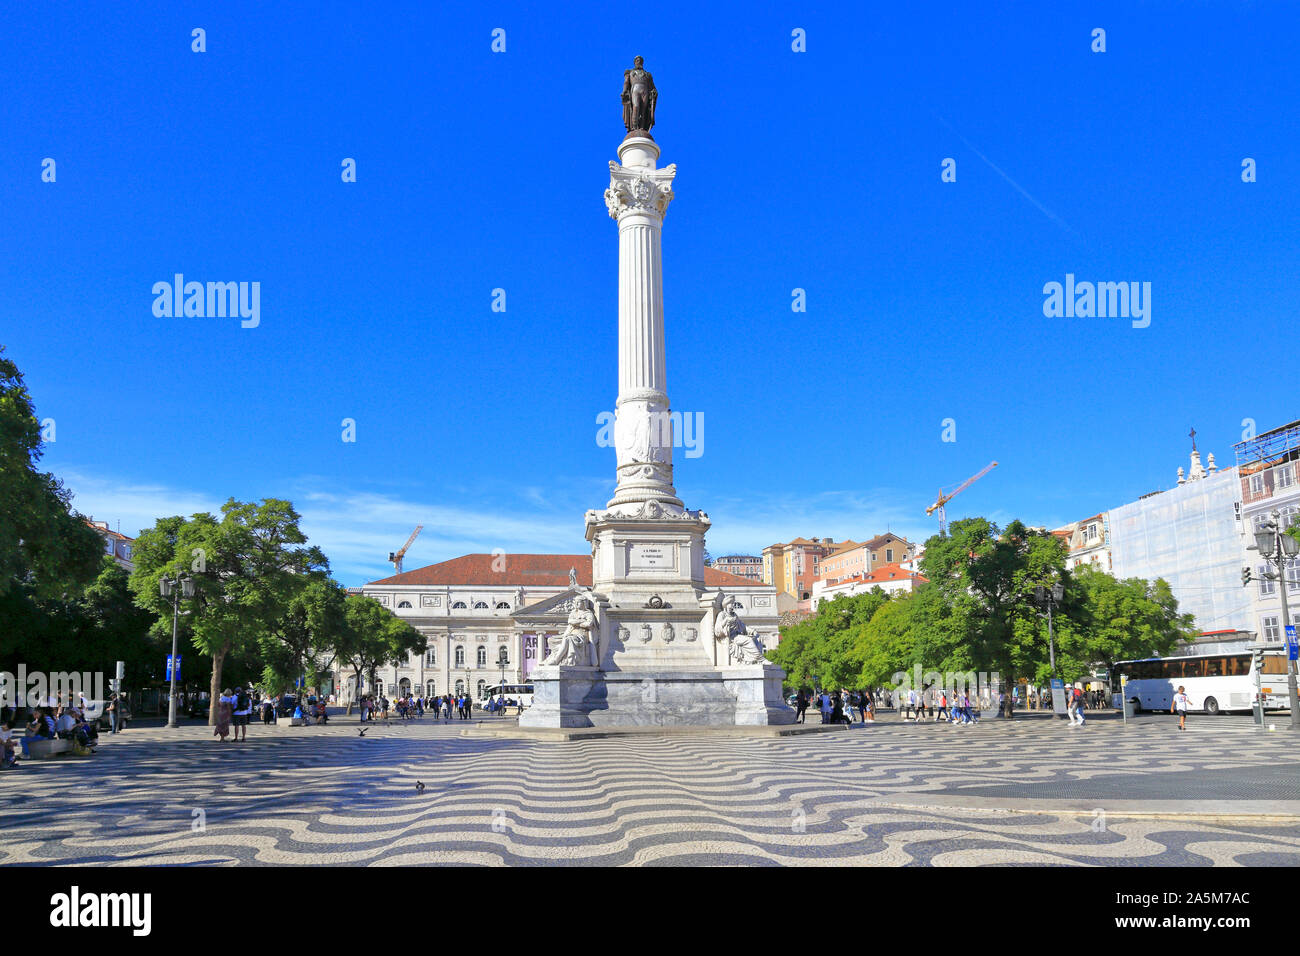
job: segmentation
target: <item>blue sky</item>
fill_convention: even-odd
[[[160,515],[214,509],[226,498],[289,497],[347,585],[384,575],[386,555],[422,522],[407,568],[475,550],[583,552],[582,511],[603,504],[613,487],[614,451],[596,445],[596,416],[616,398],[617,233],[601,199],[619,140],[621,72],[641,53],[660,90],[655,138],[678,173],[663,235],[669,390],[675,410],[704,414],[703,456],[675,461],[678,493],[712,516],[711,552],[751,551],[796,535],[932,534],[924,506],[994,458],[1001,466],[953,502],[950,519],[970,513],[1056,526],[1172,484],[1195,425],[1201,446],[1229,465],[1247,417],[1262,431],[1300,416],[1294,396],[1297,231],[1296,8],[1284,3],[927,5],[715,4],[622,12],[607,4],[155,4],[10,7],[0,39],[0,336],[56,432],[44,462],[72,486],[79,509],[134,533]],[[244,330],[237,319],[154,317],[152,285],[179,272],[199,281],[260,281],[261,325]],[[1044,318],[1044,282],[1077,279],[1152,283],[1150,327],[1115,318]],[[1262,361],[1285,368],[1280,386],[1266,389]],[[357,183],[340,182],[343,158],[357,159]],[[192,28],[206,29],[207,53],[191,52]],[[1243,158],[1257,160],[1258,182],[1241,182]],[[944,158],[956,159],[957,183],[939,181]],[[806,289],[807,312],[791,312],[792,289]],[[57,182],[41,182],[43,158],[56,159]],[[492,289],[506,289],[507,312],[491,311]],[[493,28],[506,30],[506,53],[491,52]],[[343,418],[356,419],[356,443],[341,441]],[[1095,27],[1106,29],[1106,53],[1090,51]],[[806,30],[807,53],[791,51],[793,29]],[[956,420],[956,442],[941,442],[943,419]]]

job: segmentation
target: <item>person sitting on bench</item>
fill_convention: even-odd
[[[15,740],[10,722],[0,723],[0,768],[8,768],[17,765],[17,757],[15,747]]]
[[[50,740],[55,738],[54,721],[44,713],[42,709],[37,709],[34,714],[34,719],[26,728],[26,733],[21,742],[24,757],[29,756],[29,743],[36,740]]]

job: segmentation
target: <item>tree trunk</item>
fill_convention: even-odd
[[[355,692],[358,691],[361,683],[361,670],[354,665],[354,687],[349,694],[348,704],[346,714],[347,716],[351,716],[353,704],[355,700]]]
[[[228,654],[230,646],[228,642],[217,652],[212,655],[212,675],[210,685],[210,701],[209,726],[215,727],[217,722],[217,710],[221,693],[221,682],[224,659]]]

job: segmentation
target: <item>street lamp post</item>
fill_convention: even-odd
[[[1254,534],[1257,549],[1269,564],[1274,566],[1281,604],[1281,614],[1284,638],[1286,634],[1285,627],[1291,624],[1287,596],[1289,582],[1286,572],[1288,560],[1295,557],[1300,548],[1300,541],[1286,533],[1281,524],[1280,510],[1274,509],[1271,513],[1271,521],[1263,522]],[[1297,662],[1288,660],[1287,665],[1288,696],[1290,712],[1290,729],[1300,731],[1300,693],[1298,693]]]
[[[161,596],[171,598],[173,606],[173,627],[170,674],[168,721],[166,726],[173,729],[178,727],[177,712],[176,684],[177,670],[179,603],[182,597],[191,598],[194,594],[194,580],[187,575],[174,578],[160,577],[159,587]]]
[[[1049,662],[1053,676],[1057,676],[1053,630],[1053,608],[1061,603],[1064,593],[1064,584],[1058,581],[1049,587],[1039,586],[1035,588],[1035,601],[1040,605],[1046,604],[1048,624],[1049,648]]]
[[[1036,586],[1035,591],[1035,600],[1040,606],[1045,604],[1047,609],[1049,648],[1049,662],[1053,679],[1058,677],[1055,654],[1053,625],[1053,609],[1060,604],[1064,595],[1064,583],[1058,580],[1050,586]],[[1053,687],[1053,698],[1055,692]]]

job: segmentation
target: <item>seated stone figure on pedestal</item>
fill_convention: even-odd
[[[572,611],[568,614],[566,630],[561,634],[545,659],[541,662],[542,666],[573,666],[588,665],[593,634],[597,623],[592,601],[584,597],[577,600]]]
[[[738,664],[771,664],[765,657],[763,648],[757,638],[747,632],[746,626],[739,616],[736,609],[741,606],[735,596],[723,598],[723,607],[715,625],[715,637],[720,640],[727,639],[729,663]]]

